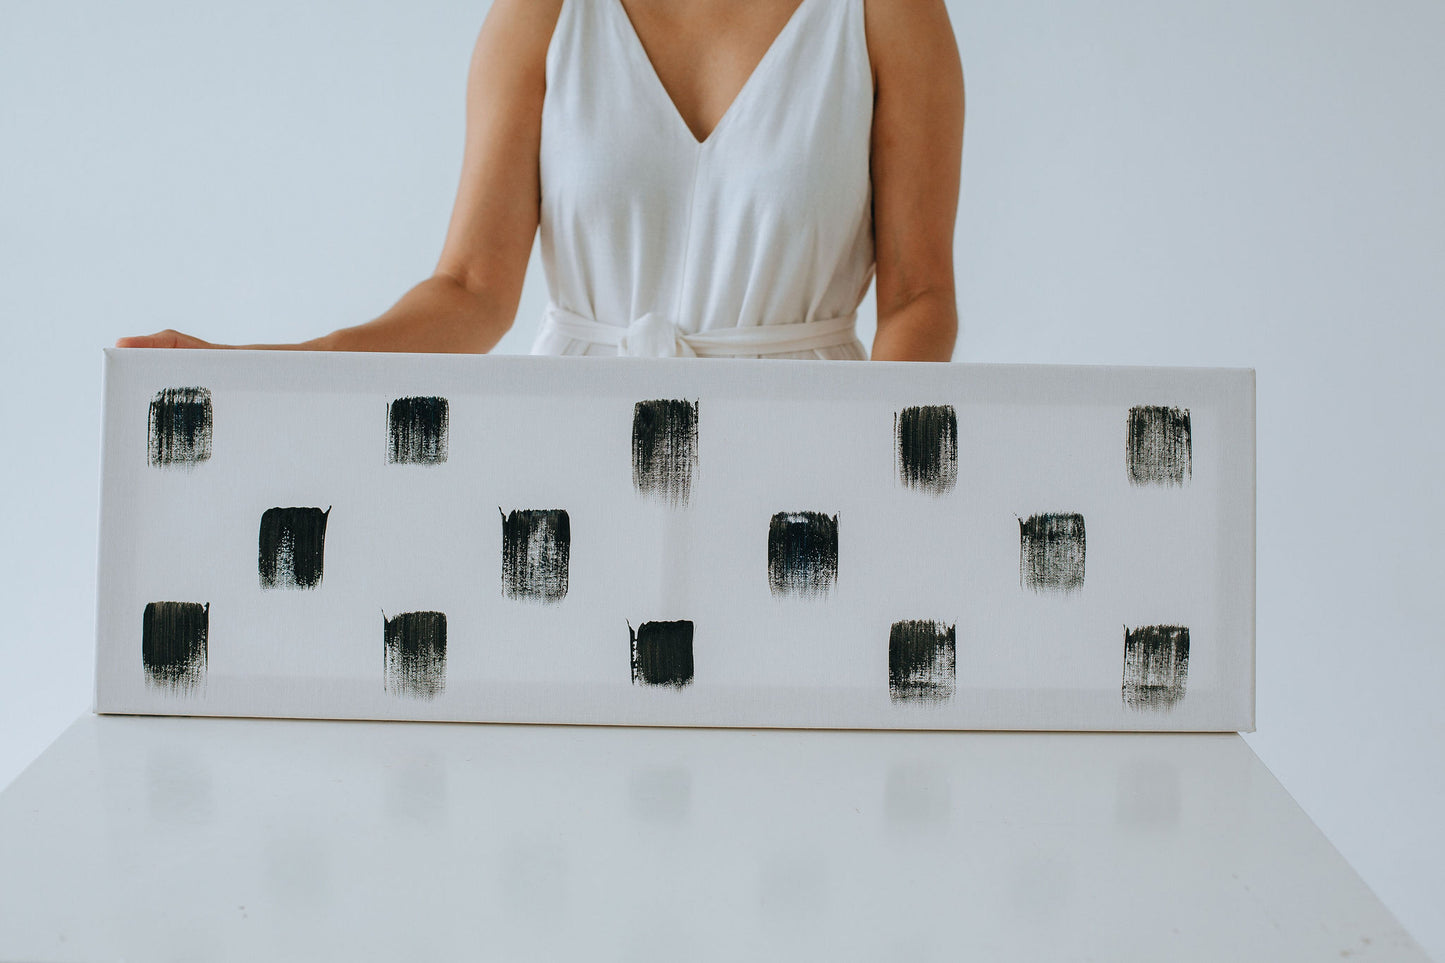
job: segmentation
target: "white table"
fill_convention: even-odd
[[[1425,960],[1423,953],[1236,734],[1194,734],[697,730],[82,715],[0,797],[0,958],[35,960],[809,959],[908,960]]]

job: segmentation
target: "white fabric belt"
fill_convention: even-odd
[[[625,326],[604,323],[567,310],[549,301],[543,321],[543,329],[550,328],[568,337],[596,344],[616,345],[619,356],[648,357],[720,357],[789,352],[848,344],[856,339],[855,325],[856,311],[840,316],[815,321],[728,328],[686,334],[671,320],[658,312],[648,312]]]

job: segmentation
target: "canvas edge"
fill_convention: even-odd
[[[112,422],[113,414],[118,408],[120,352],[127,349],[104,347],[102,351],[101,376],[101,400],[99,470],[96,501],[97,534],[96,553],[96,585],[93,634],[94,652],[91,713],[105,713],[106,693],[103,686],[104,670],[102,627],[104,623],[106,573],[113,551],[113,540],[107,537],[107,524],[113,512],[107,481],[110,476]]]
[[[1248,728],[1241,731],[1256,732],[1257,692],[1257,602],[1258,534],[1257,528],[1258,496],[1257,405],[1257,374],[1254,368],[1248,368],[1245,375],[1248,397],[1247,440],[1247,452],[1249,460],[1249,551],[1245,554],[1249,564],[1247,602],[1249,677],[1247,710]]]

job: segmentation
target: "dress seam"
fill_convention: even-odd
[[[671,317],[680,327],[683,323],[680,312],[688,278],[689,259],[694,220],[694,214],[698,184],[698,172],[701,160],[701,151],[693,151],[693,168],[690,183],[688,212],[685,225],[681,272]]]

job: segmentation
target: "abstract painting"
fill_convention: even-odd
[[[875,728],[1242,729],[1253,728],[1253,373],[1248,370],[1022,366],[629,358],[610,363],[540,356],[317,358],[308,353],[112,350],[107,350],[98,637],[97,711],[447,720]]]

